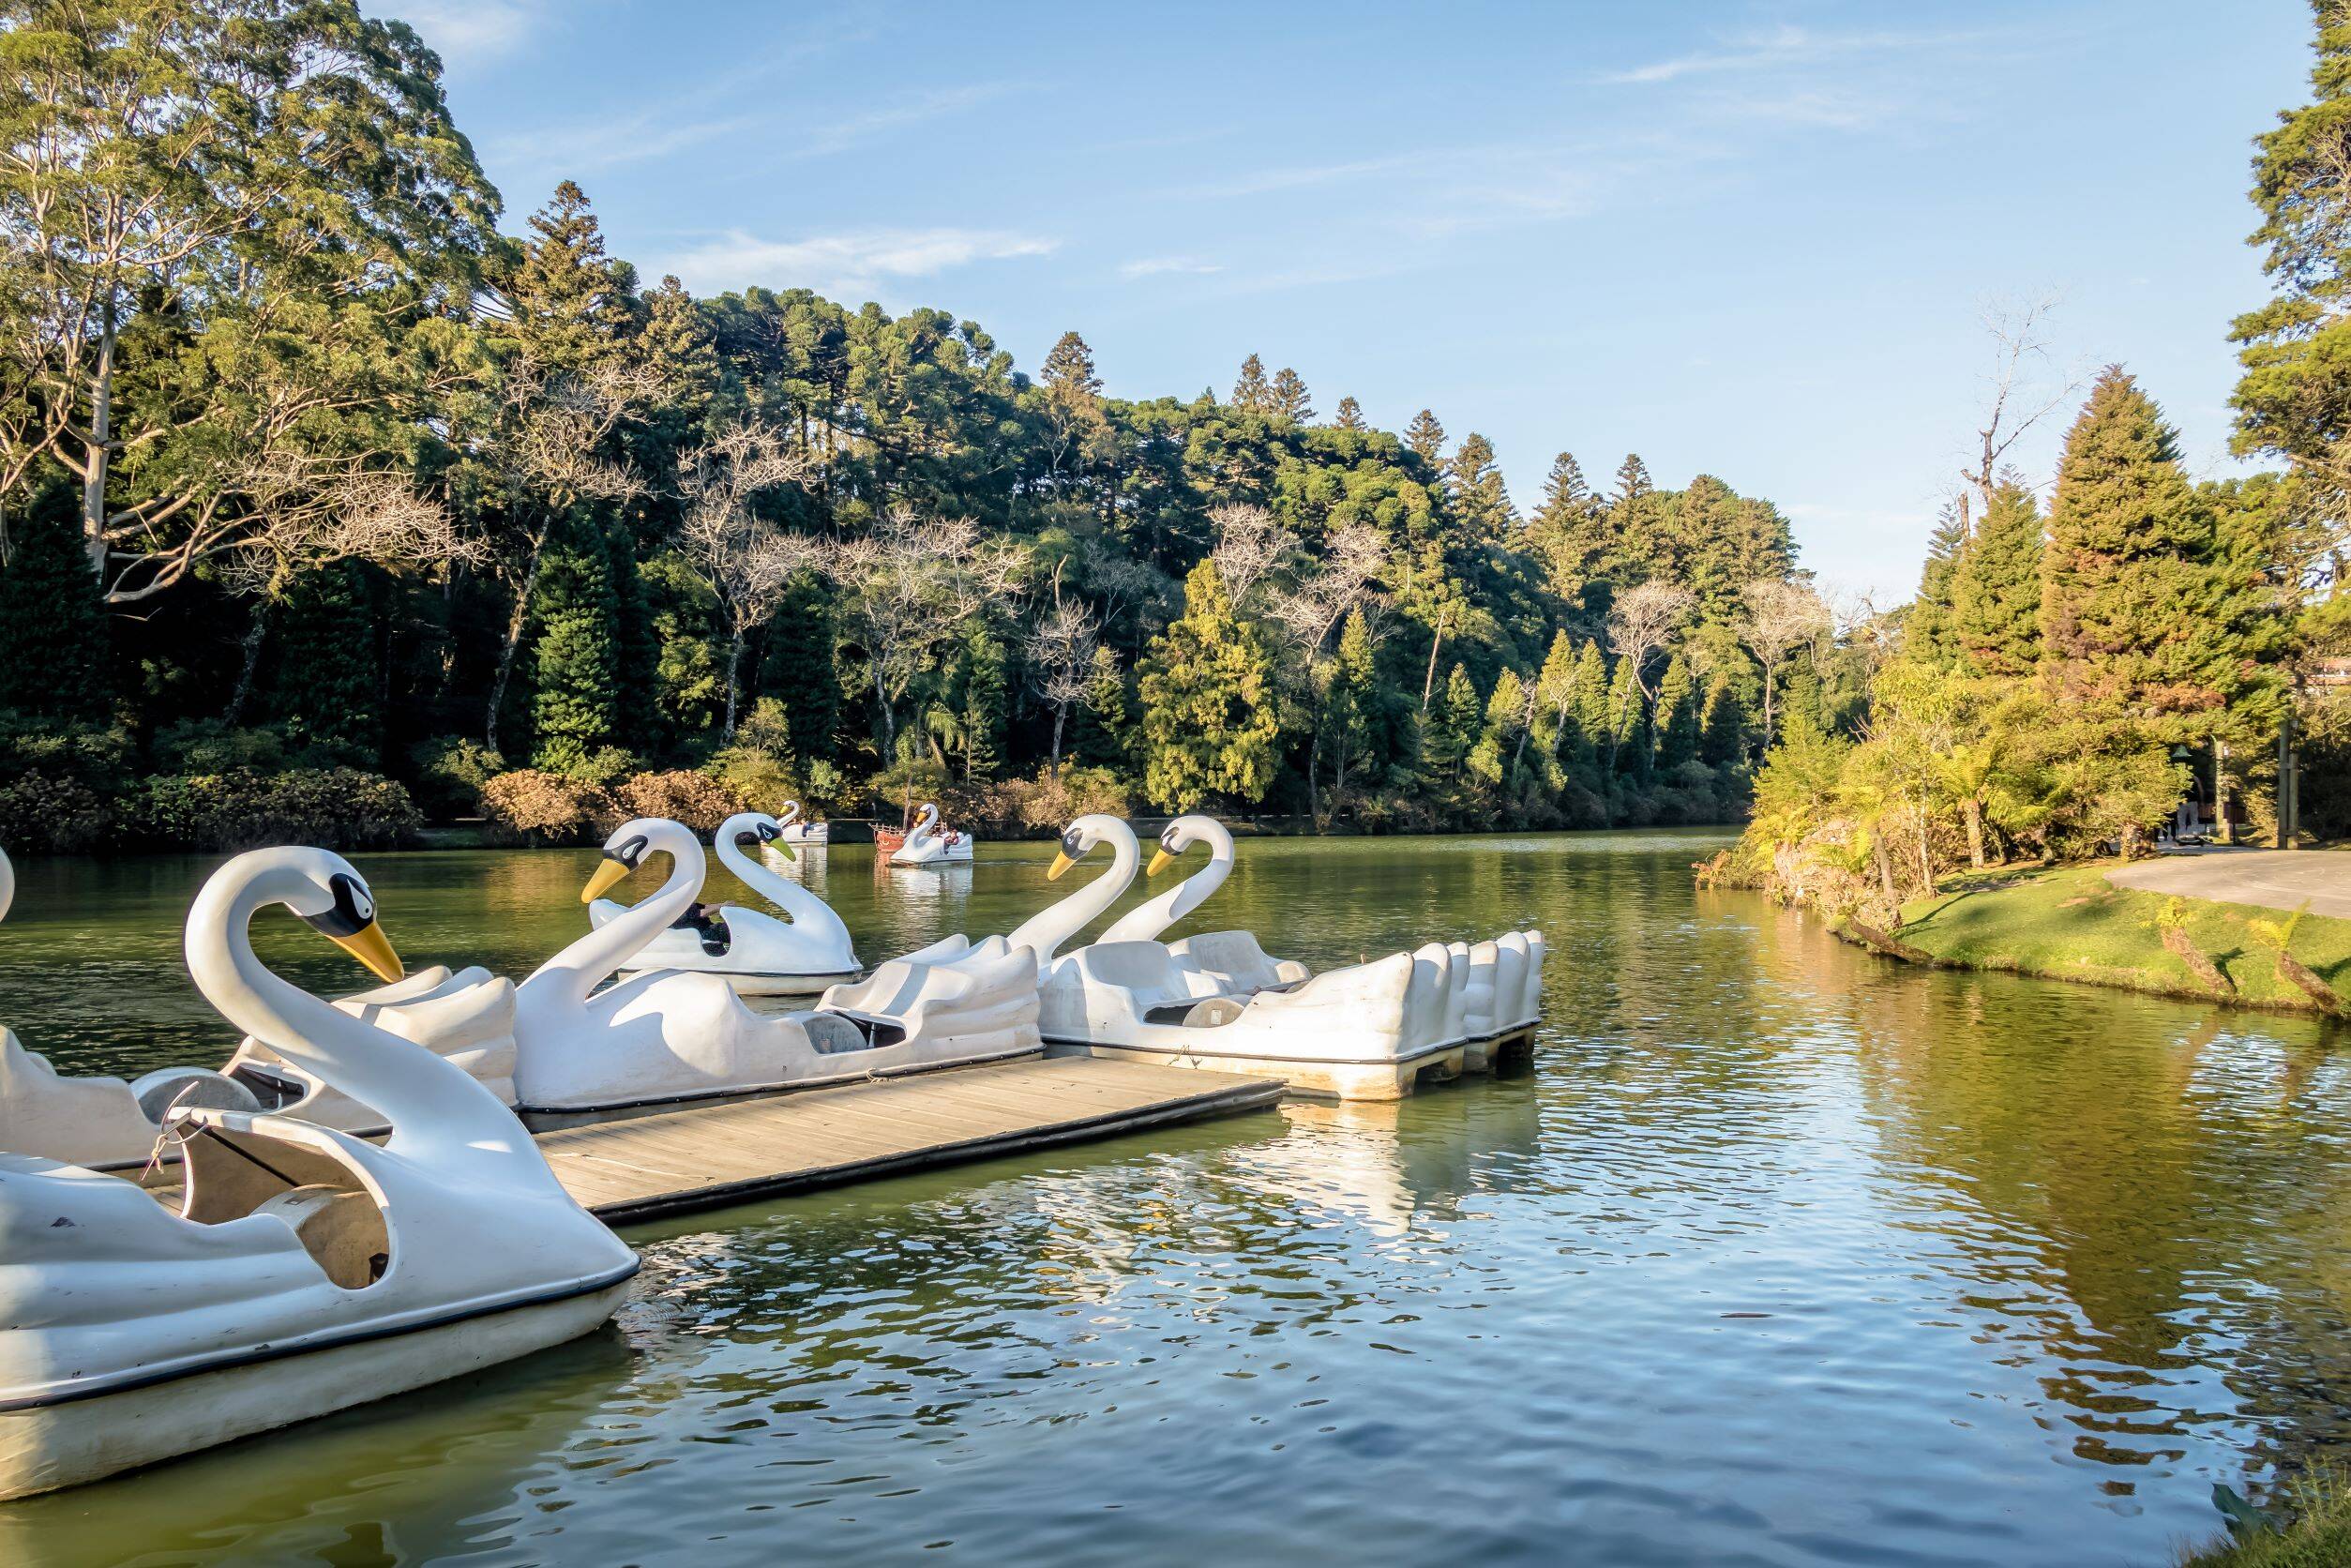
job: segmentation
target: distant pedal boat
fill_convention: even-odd
[[[623,980],[664,970],[719,976],[740,996],[811,995],[863,972],[850,933],[836,912],[813,892],[746,856],[738,846],[744,838],[757,838],[764,852],[778,851],[788,859],[794,852],[784,846],[779,821],[761,813],[740,813],[723,822],[712,840],[718,858],[743,883],[782,910],[789,919],[743,906],[689,906],[668,927],[640,947],[620,971]],[[621,915],[628,906],[600,898],[590,906],[591,926],[601,927]]]

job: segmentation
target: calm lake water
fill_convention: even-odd
[[[2245,1485],[2351,1434],[2351,1060],[2317,1026],[2016,978],[1906,972],[1851,950],[1749,895],[1695,893],[1687,870],[1715,837],[1658,834],[1243,844],[1240,872],[1201,915],[1321,967],[1428,940],[1540,924],[1550,939],[1545,1019],[1530,1076],[1443,1087],[1390,1108],[1312,1105],[633,1229],[648,1268],[611,1330],[521,1364],[95,1487],[0,1508],[0,1562],[716,1563],[898,1558],[928,1546],[972,1562],[1517,1560],[1604,1564],[2166,1564],[2176,1545],[2214,1531],[2213,1482]],[[231,1042],[178,971],[176,924],[206,863],[161,858],[23,865],[0,1011],[29,1045],[81,1071],[218,1060]],[[593,854],[462,852],[362,859],[403,956],[523,972],[584,926],[575,897]],[[843,846],[809,870],[873,960],[952,930],[1002,931],[1046,898],[1045,845],[987,846],[975,869],[874,875],[869,850]],[[277,917],[258,945],[293,978],[328,991],[363,983],[345,959]]]

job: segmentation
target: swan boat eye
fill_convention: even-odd
[[[613,848],[604,851],[604,858],[617,863],[633,870],[638,867],[647,848],[647,839],[642,836],[637,836]]]
[[[756,837],[762,843],[775,841],[780,835],[780,828],[773,822],[762,822],[755,827],[754,832]]]
[[[328,886],[334,902],[325,912],[300,917],[314,929],[330,938],[346,938],[364,930],[374,922],[375,910],[371,897],[363,884],[347,873],[335,873],[329,878]]]

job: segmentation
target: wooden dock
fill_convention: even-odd
[[[1267,1107],[1286,1092],[1280,1080],[1070,1055],[951,1070],[544,1132],[536,1139],[559,1179],[580,1203],[610,1223],[622,1224]]]

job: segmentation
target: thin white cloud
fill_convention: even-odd
[[[931,277],[979,262],[1044,256],[1057,249],[1057,239],[1003,231],[934,228],[861,232],[789,240],[765,239],[738,229],[663,259],[649,274],[674,273],[696,294],[707,294],[756,285],[775,288],[806,287],[846,303],[876,297],[890,284]]]
[[[476,68],[509,56],[536,36],[553,13],[543,0],[374,0],[366,8],[409,23],[428,46],[442,57],[445,68],[456,70]]]
[[[742,130],[755,122],[748,116],[692,121],[668,120],[649,112],[620,120],[540,127],[490,139],[482,149],[484,161],[520,184],[519,173],[527,173],[535,180],[580,176],[621,165],[664,157]]]
[[[1975,39],[1979,34],[1887,31],[1849,33],[1821,33],[1792,25],[1784,25],[1772,31],[1729,40],[1722,49],[1677,56],[1601,77],[1604,82],[1621,84],[1654,84],[1692,76],[1804,66],[1858,54],[1896,53],[1941,48]]]
[[[821,156],[842,152],[912,127],[922,125],[996,101],[1018,90],[1019,83],[973,83],[909,96],[896,103],[860,114],[828,121],[817,130],[799,139],[790,150],[804,156]]]
[[[1117,268],[1122,278],[1136,279],[1165,275],[1201,275],[1217,273],[1223,270],[1222,264],[1203,262],[1181,255],[1135,259],[1123,264]]]

